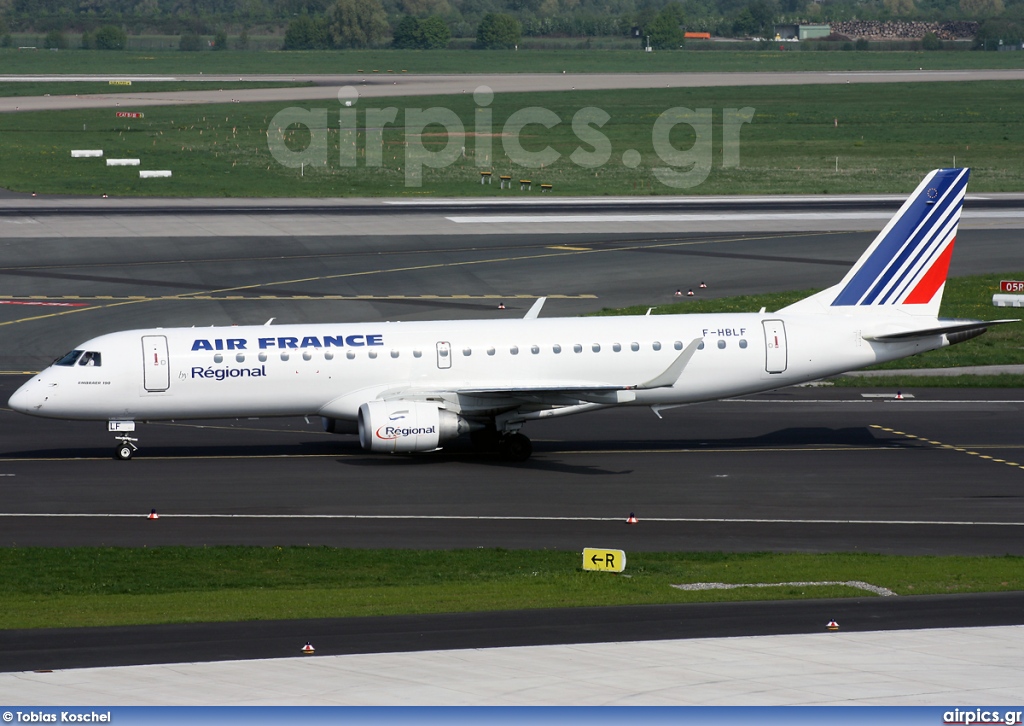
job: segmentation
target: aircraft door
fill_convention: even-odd
[[[785,328],[782,320],[764,320],[763,324],[766,348],[766,373],[775,374],[786,372],[788,354]]]
[[[166,336],[158,335],[142,336],[144,372],[144,388],[150,392],[160,392],[168,390],[170,382],[170,373],[168,357],[168,348]]]
[[[437,365],[439,369],[450,369],[451,365],[451,346],[449,342],[437,342],[436,346],[437,354]]]

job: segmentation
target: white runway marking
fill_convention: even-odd
[[[889,589],[861,581],[804,581],[799,582],[763,583],[744,583],[736,584],[711,582],[703,583],[671,584],[671,587],[686,591],[725,590],[743,588],[798,587],[815,586],[845,586],[868,591],[884,597],[894,597],[898,594]]]
[[[186,513],[172,514],[161,513],[158,518],[165,519],[312,520],[374,520],[517,521],[625,522],[624,517],[548,516],[486,516],[464,515],[384,515],[362,514],[209,514]],[[664,518],[650,517],[640,519],[640,523],[649,522],[670,523],[787,524],[904,525],[947,526],[993,526],[1024,527],[1024,522],[966,521],[890,520],[820,519],[706,518]],[[0,513],[0,518],[105,518],[147,519],[148,513],[132,514],[118,513]]]

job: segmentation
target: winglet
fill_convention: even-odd
[[[546,297],[539,297],[524,316],[524,319],[534,319],[538,318],[541,310],[546,301]]]
[[[636,386],[636,389],[641,390],[673,386],[679,379],[683,371],[698,348],[703,343],[703,338],[696,338],[687,346],[677,358],[662,374],[647,382]]]

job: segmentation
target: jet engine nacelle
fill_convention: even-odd
[[[436,450],[442,442],[451,440],[470,430],[469,423],[453,412],[442,409],[433,403],[396,400],[379,400],[361,404],[358,414],[358,425],[361,446],[366,450],[377,452],[411,452]]]

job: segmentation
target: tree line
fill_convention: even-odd
[[[1024,24],[1024,0],[0,0],[0,35],[11,32],[60,33],[86,33],[88,42],[102,48],[111,41],[109,27],[129,33],[171,34],[192,37],[222,33],[282,34],[284,48],[394,47],[427,49],[445,47],[451,38],[476,38],[477,47],[498,48],[513,45],[522,37],[650,36],[655,47],[678,47],[683,30],[709,32],[714,35],[769,37],[774,23],[880,20],[980,21],[984,36],[1012,40]]]

